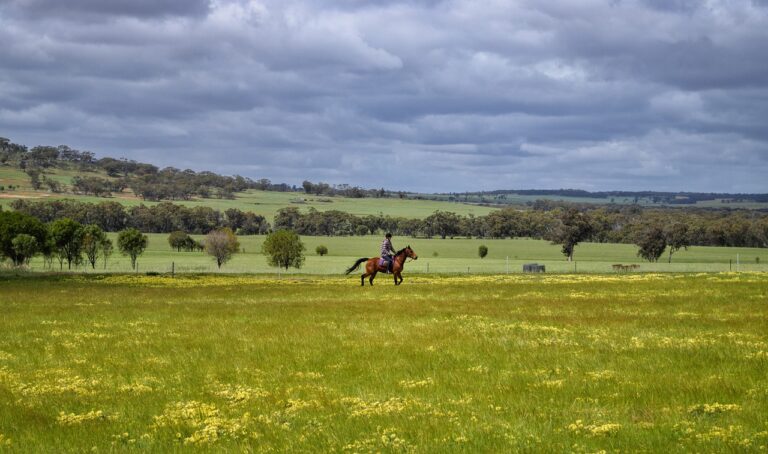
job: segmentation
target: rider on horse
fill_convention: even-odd
[[[409,245],[391,255],[394,251],[391,244],[391,234],[388,233],[382,245],[382,252],[381,257],[376,257],[370,258],[366,257],[358,259],[345,273],[349,274],[359,268],[361,264],[365,262],[365,273],[361,275],[361,285],[365,285],[365,278],[368,278],[370,285],[373,285],[373,280],[378,272],[384,272],[384,263],[381,263],[381,258],[388,258],[387,267],[392,269],[390,271],[393,275],[395,285],[399,285],[403,282],[402,271],[407,258],[415,260],[419,257]]]
[[[396,252],[393,247],[391,241],[392,233],[386,233],[385,238],[381,245],[381,258],[387,262],[387,271],[388,273],[392,272],[393,254]]]

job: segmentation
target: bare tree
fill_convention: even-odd
[[[223,264],[230,260],[234,254],[238,252],[240,246],[236,236],[228,227],[212,231],[206,236],[205,243],[205,252],[215,258],[219,269]]]

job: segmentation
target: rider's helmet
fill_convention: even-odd
[[[387,232],[385,235],[386,238],[390,238],[392,237],[392,233]]]

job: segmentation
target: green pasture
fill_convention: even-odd
[[[387,198],[356,198],[317,196],[313,196],[300,193],[290,193],[250,190],[243,193],[238,193],[235,200],[201,199],[182,203],[188,206],[209,206],[223,211],[229,208],[236,208],[261,214],[271,221],[278,210],[287,207],[295,207],[306,213],[311,207],[319,211],[337,210],[359,216],[380,214],[410,218],[425,218],[437,210],[450,211],[463,215],[473,214],[477,216],[485,215],[491,212],[494,208],[467,204],[437,201]]]
[[[13,192],[8,190],[8,185],[21,186],[21,188],[26,188],[31,189],[29,178],[25,173],[17,169],[4,166],[0,166],[0,186],[4,186],[6,188],[4,192],[0,192],[0,194],[12,194]]]
[[[367,198],[357,199],[341,197],[311,196],[300,193],[294,193],[251,190],[237,194],[235,199],[197,199],[186,201],[173,201],[173,203],[190,207],[199,206],[209,207],[222,211],[231,208],[254,212],[266,217],[271,223],[278,210],[288,207],[295,207],[304,213],[313,208],[319,211],[337,210],[359,216],[382,214],[395,217],[418,218],[425,218],[437,210],[454,212],[461,215],[483,216],[496,209],[490,207],[451,202],[424,200],[384,198]],[[27,191],[23,191],[23,195],[28,198],[40,197],[48,200],[69,199],[90,203],[98,203],[106,201],[116,201],[125,206],[136,206],[142,204],[149,206],[157,205],[159,202],[144,201],[127,193],[107,198],[63,193],[59,194]],[[9,206],[13,198],[0,198],[0,205]],[[20,192],[4,192],[8,196]]]
[[[401,286],[360,287],[342,277],[298,276],[277,278],[235,275],[0,275],[0,451],[15,452],[317,452],[578,452],[765,452],[768,439],[768,275],[753,273],[689,274],[625,274],[441,276],[415,275]]]
[[[479,203],[488,204],[495,204],[499,206],[510,206],[525,207],[539,200],[559,201],[577,204],[612,205],[637,205],[650,208],[666,207],[683,208],[689,207],[706,208],[755,209],[766,209],[767,203],[748,201],[736,201],[717,199],[706,201],[699,201],[695,203],[683,205],[672,205],[655,201],[650,197],[640,197],[635,201],[634,197],[615,196],[611,197],[584,197],[553,195],[530,195],[510,193],[501,195],[479,194],[465,195],[461,193],[453,194],[440,194],[424,195],[433,200],[475,204]]]
[[[206,206],[221,210],[232,208],[256,212],[272,220],[278,209],[294,205],[304,211],[311,207],[321,211],[334,209],[357,215],[381,214],[414,218],[423,218],[438,210],[454,212],[461,215],[473,214],[477,216],[485,215],[497,208],[477,205],[481,203],[523,207],[538,200],[552,200],[583,204],[628,205],[634,203],[634,199],[624,197],[600,198],[511,194],[499,195],[471,195],[466,198],[461,194],[435,194],[421,195],[430,201],[411,198],[401,199],[388,198],[384,199],[367,198],[361,199],[307,195],[303,193],[287,193],[250,190],[236,195],[235,200],[203,199],[173,202],[188,206]],[[154,205],[158,202],[144,202],[128,190],[122,194],[116,194],[110,198],[78,195],[69,193],[53,194],[45,190],[33,191],[28,176],[20,169],[0,165],[0,186],[20,186],[18,190],[0,192],[0,206],[8,205],[14,195],[23,197],[53,199],[69,198],[85,202],[96,203],[108,200],[114,200],[131,207],[139,204]],[[75,169],[62,169],[52,168],[45,171],[44,176],[56,180],[68,189],[74,176],[81,175],[109,178],[104,172],[82,172]],[[763,203],[747,202],[732,202],[724,203],[721,199],[683,206],[704,208],[763,209],[768,205]],[[662,206],[647,198],[639,198],[636,204],[648,207]],[[408,193],[408,197],[419,197],[420,195]]]
[[[525,263],[537,263],[545,265],[547,272],[566,273],[580,272],[589,273],[613,272],[612,264],[636,264],[640,266],[633,272],[706,272],[739,271],[768,271],[768,250],[756,248],[693,247],[674,253],[671,265],[665,255],[659,263],[649,263],[636,256],[637,246],[624,244],[584,243],[575,248],[575,262],[567,262],[560,252],[560,247],[543,240],[521,239],[490,240],[486,239],[434,239],[394,237],[395,248],[411,246],[419,256],[419,260],[407,262],[404,274],[426,273],[475,274],[519,273]],[[260,252],[265,236],[239,236],[242,251],[219,270],[211,257],[201,252],[175,252],[167,243],[168,234],[149,234],[149,247],[138,260],[140,272],[170,272],[173,266],[175,272],[194,272],[319,274],[340,275],[359,258],[378,256],[381,238],[376,236],[334,237],[301,237],[305,247],[306,263],[301,269],[280,270],[268,266],[266,259]],[[130,272],[130,260],[116,251],[109,260],[105,271],[102,262],[95,272]],[[37,257],[31,264],[31,271],[46,271],[42,258]],[[480,259],[476,251],[482,243],[490,249],[487,258]],[[328,255],[319,258],[314,251],[318,245],[325,245],[329,251]],[[91,268],[80,267],[76,271],[94,272]],[[53,270],[60,270],[57,261]],[[116,234],[109,234],[115,242]]]
[[[6,166],[0,166],[0,185],[7,187],[10,184],[20,187],[17,191],[6,191],[5,194],[13,194],[20,191],[34,195],[43,196],[49,193],[45,190],[35,191],[31,185],[29,176],[23,171],[17,168]],[[67,186],[71,185],[72,178],[76,176],[97,176],[103,178],[110,178],[103,172],[84,172],[74,169],[68,169],[50,168],[43,171],[42,176],[57,181],[61,184]]]

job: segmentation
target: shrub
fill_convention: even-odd
[[[186,248],[191,240],[191,239],[187,233],[182,231],[177,230],[171,233],[168,238],[168,242],[170,246],[180,252],[182,248]]]
[[[267,258],[270,266],[281,267],[287,269],[290,267],[300,268],[303,264],[305,258],[303,254],[305,247],[296,233],[288,230],[279,230],[268,235],[262,246],[262,252]]]
[[[29,243],[28,239],[18,240],[14,245],[14,240],[20,235],[29,235],[35,237],[37,247],[40,248],[46,244],[48,233],[45,225],[36,218],[17,212],[0,211],[0,259],[4,258],[8,258],[16,265],[20,265],[28,258],[25,254],[29,252],[28,245],[23,243]]]
[[[132,269],[135,269],[137,257],[143,253],[147,246],[148,242],[148,237],[135,228],[130,228],[119,232],[117,241],[119,250],[125,255],[130,256],[131,259]]]
[[[12,241],[12,247],[16,255],[15,263],[19,264],[23,263],[28,265],[31,258],[39,251],[39,247],[37,239],[31,235],[22,233],[15,236]]]

